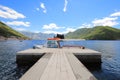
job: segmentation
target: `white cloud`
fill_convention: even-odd
[[[65,34],[69,32],[73,32],[77,29],[71,28],[66,28],[66,29],[61,31],[60,29],[59,31],[53,30],[47,30],[43,32],[49,34],[51,34],[49,33],[60,34]]]
[[[116,12],[112,14],[107,17],[106,17],[99,19],[94,19],[91,23],[87,24],[86,23],[81,25],[79,28],[90,28],[96,26],[111,26],[111,27],[115,26],[119,24],[118,20],[120,15],[120,11],[118,12]]]
[[[30,22],[17,21],[13,21],[11,22],[6,22],[6,24],[16,26],[22,26],[29,27],[30,26]]]
[[[43,33],[50,34],[52,33],[57,34],[63,34],[61,32],[49,30],[48,31],[44,31]]]
[[[55,23],[51,23],[48,25],[43,25],[43,29],[49,30],[56,29],[64,28],[65,27],[60,27],[55,24]]]
[[[67,8],[68,0],[65,0],[63,11],[66,12]]]
[[[35,9],[38,11],[41,9],[37,8]]]
[[[26,31],[26,29],[24,28],[15,28],[15,30],[20,31]]]
[[[66,28],[66,31],[63,33],[73,32],[77,29],[71,28]]]
[[[78,28],[65,27],[60,27],[55,24],[56,23],[51,23],[48,25],[43,25],[42,29],[43,28],[45,31],[43,32],[49,34],[51,33],[58,34],[56,33],[61,34],[65,34],[69,32],[73,32]]]
[[[117,17],[112,17],[114,18],[108,17],[106,17],[102,19],[99,19],[92,21],[93,25],[96,26],[114,26],[118,24],[119,24],[116,20],[119,18]]]
[[[109,17],[105,17],[101,19],[96,19],[94,20],[90,23],[89,24],[87,23],[82,24],[80,27],[75,28],[67,27],[69,28],[65,27],[67,28],[63,27],[59,27],[54,23],[52,23],[48,25],[44,25],[43,28],[44,29],[45,29],[44,33],[49,33],[47,34],[52,33],[58,34],[57,33],[61,34],[65,34],[69,32],[73,32],[78,29],[81,28],[90,28],[96,26],[111,26],[111,27],[115,26],[119,24],[117,20],[118,20],[119,16],[118,18],[119,14],[117,13],[118,14],[112,13],[115,15],[110,15]]]
[[[44,3],[41,3],[40,6],[43,10],[44,14],[45,12],[46,14],[47,10],[45,6]]]
[[[25,16],[23,14],[19,13],[12,9],[5,6],[0,5],[0,17],[4,18],[15,19],[21,18],[25,18]]]
[[[94,27],[90,24],[87,24],[86,23],[82,24],[79,28],[89,28]]]
[[[109,16],[116,17],[120,16],[120,12],[116,12],[112,14]]]
[[[40,33],[40,31],[34,31],[34,33]]]

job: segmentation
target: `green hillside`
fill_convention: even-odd
[[[65,38],[74,39],[80,39],[95,40],[120,40],[120,29],[113,28],[108,26],[97,26],[93,28],[85,28],[79,29],[74,32],[69,32],[71,33],[66,34]]]
[[[14,30],[2,22],[0,20],[0,36],[2,36],[6,38],[15,37],[15,38],[24,39],[29,39],[27,37],[20,33]]]

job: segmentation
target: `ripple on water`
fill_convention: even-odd
[[[102,65],[101,69],[96,70],[92,71],[91,71],[95,76],[99,80],[120,80],[120,41],[93,41],[95,40],[91,41],[87,40],[85,41],[78,41],[74,42],[76,41],[67,42],[67,44],[77,45],[81,45],[86,47],[89,48],[99,51],[102,53]],[[19,41],[6,41],[0,42],[0,80],[17,80],[25,73],[28,68],[29,70],[29,66],[19,67],[16,65],[16,52],[22,50],[29,49],[27,48],[31,48],[34,46],[32,45],[39,44],[43,44],[46,42],[43,40],[26,40],[21,42]],[[64,43],[63,43],[61,44],[66,44]]]

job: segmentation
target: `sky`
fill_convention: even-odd
[[[37,32],[48,33],[58,33],[65,34],[69,32],[72,32],[78,29],[83,28],[91,28],[95,26],[109,26],[113,27],[118,28],[120,29],[120,0],[0,0],[0,21],[1,21],[5,23],[14,29],[20,31],[29,31],[39,33]]]

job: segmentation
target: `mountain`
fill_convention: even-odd
[[[73,32],[68,32],[70,33],[66,34],[65,38],[67,38],[72,39],[70,38],[75,39],[80,39],[95,40],[120,40],[120,29],[113,28],[108,26],[95,26],[97,27],[89,28],[85,28],[79,29]]]
[[[11,38],[18,39],[27,39],[29,38],[20,33],[11,28],[2,22],[0,20],[0,39],[4,39],[2,38],[6,39],[10,38],[13,39]]]
[[[26,31],[20,31],[20,33],[21,33],[32,39],[41,40],[46,40],[48,38],[54,37],[56,35],[54,34],[50,34],[40,33],[42,32],[37,33]]]

